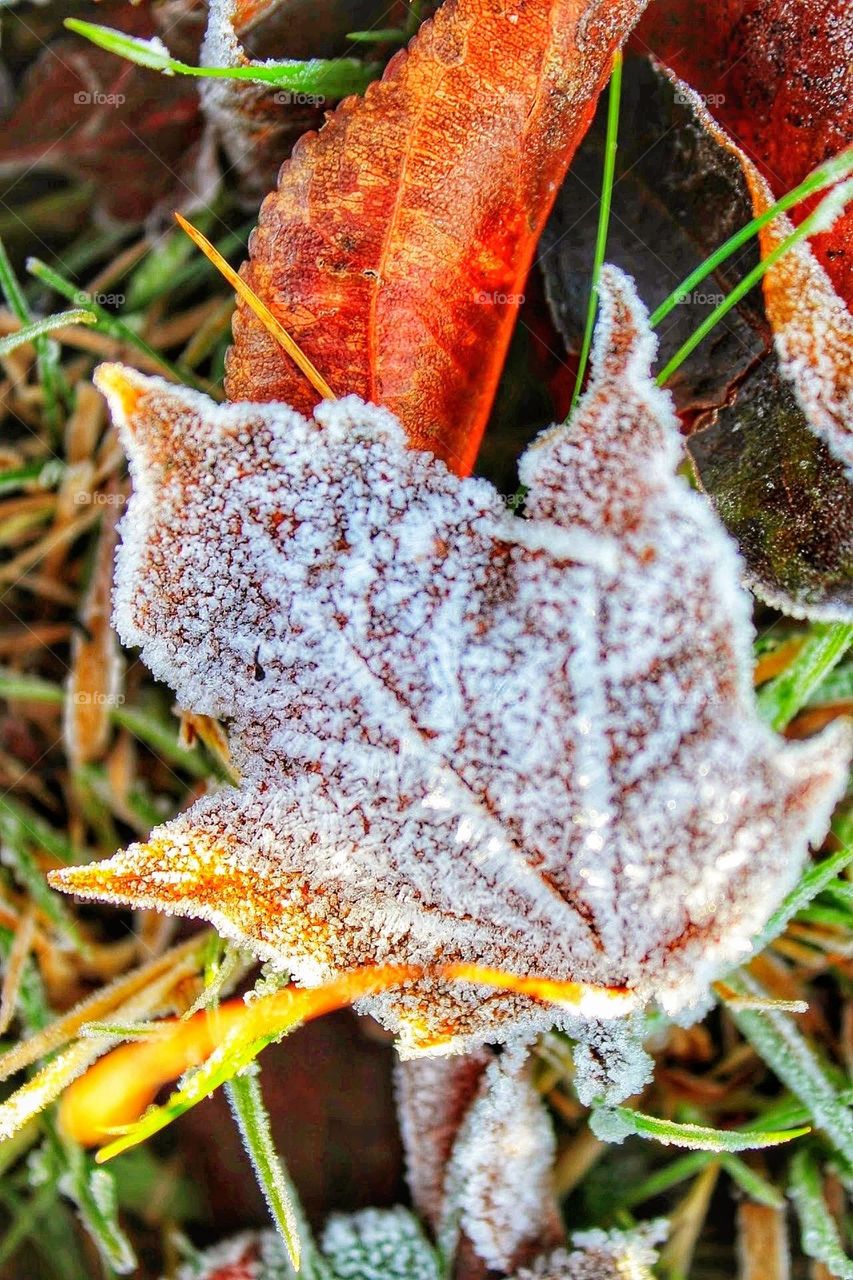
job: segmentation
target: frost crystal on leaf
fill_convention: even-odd
[[[457,479],[429,455],[409,448],[392,415],[352,398],[320,405],[311,420],[277,404],[217,406],[199,395],[109,364],[98,373],[131,460],[135,491],[122,525],[115,604],[118,631],[191,712],[225,718],[242,785],[208,797],[107,863],[60,872],[54,883],[80,894],[208,918],[226,935],[310,984],[357,965],[399,962],[427,967],[458,961],[630,990],[636,1008],[656,997],[671,1012],[695,1000],[719,969],[745,958],[753,935],[792,884],[811,840],[821,838],[844,782],[851,735],[839,724],[807,743],[785,744],[760,723],[752,694],[749,608],[735,551],[706,502],[674,474],[680,443],[671,403],[648,377],[654,343],[632,285],[613,270],[605,274],[591,385],[572,424],[545,432],[522,460],[528,519],[511,516],[488,482]],[[521,1040],[562,1020],[560,1010],[520,995],[429,978],[365,1005],[398,1033],[404,1051],[471,1048],[479,1042]]]
[[[441,1270],[435,1249],[429,1244],[416,1218],[405,1208],[399,1206],[388,1210],[369,1209],[350,1215],[338,1215],[331,1218],[323,1235],[322,1250],[337,1280],[440,1280]]]
[[[519,1270],[513,1280],[653,1280],[651,1268],[659,1257],[654,1246],[662,1242],[667,1236],[667,1224],[659,1220],[627,1232],[593,1230],[575,1233],[572,1238],[573,1250],[560,1249],[537,1259],[531,1267]]]
[[[556,1145],[550,1120],[531,1081],[529,1064],[518,1047],[488,1064],[479,1094],[468,1111],[455,1141],[445,1177],[444,1200],[438,1237],[444,1256],[453,1257],[461,1233],[489,1268],[506,1272],[532,1251],[563,1238],[552,1185],[552,1168]]]

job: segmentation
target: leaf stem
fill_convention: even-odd
[[[600,282],[605,256],[614,181],[617,148],[622,79],[623,55],[620,49],[614,55],[609,91],[604,165],[598,224],[586,321],[570,412],[574,411],[580,397],[591,348],[598,306]]]

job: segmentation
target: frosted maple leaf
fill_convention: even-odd
[[[571,424],[546,431],[521,460],[527,519],[512,516],[486,480],[457,478],[430,455],[409,448],[392,415],[353,398],[320,404],[310,421],[281,404],[214,404],[200,395],[110,364],[97,374],[131,460],[134,490],[123,524],[114,604],[118,633],[177,694],[182,708],[225,719],[241,786],[220,790],[106,863],[62,871],[53,882],[80,895],[201,917],[308,986],[362,964],[405,963],[429,968],[457,961],[629,991],[581,1011],[603,1019],[658,999],[671,1012],[695,1001],[717,973],[749,954],[750,940],[795,880],[811,840],[821,839],[845,779],[852,738],[841,723],[806,743],[784,744],[759,721],[752,692],[749,608],[736,551],[706,502],[675,475],[681,445],[671,401],[649,378],[655,343],[632,285],[613,269],[605,273],[591,384]],[[531,1036],[568,1015],[522,995],[428,977],[364,1005],[398,1033],[402,1050],[455,1050]]]

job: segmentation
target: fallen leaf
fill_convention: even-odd
[[[481,1048],[467,1054],[442,1057],[424,1056],[397,1062],[395,1082],[398,1114],[406,1161],[406,1177],[414,1206],[423,1220],[435,1231],[441,1220],[445,1195],[444,1188],[448,1162],[462,1122],[481,1086],[484,1073],[493,1058],[492,1050]]]
[[[204,67],[236,67],[264,61],[333,56],[341,52],[346,34],[355,27],[370,27],[386,9],[381,0],[359,0],[345,5],[339,0],[310,0],[311,18],[294,11],[309,8],[303,2],[298,6],[278,0],[211,0],[206,34],[199,61]],[[256,203],[274,184],[279,167],[299,137],[322,123],[325,110],[334,104],[318,93],[274,89],[258,84],[206,78],[198,83],[205,118],[215,131],[244,196]]]
[[[792,615],[827,620],[848,618],[853,606],[853,489],[844,471],[846,404],[850,400],[853,322],[806,243],[797,247],[767,276],[765,307],[760,290],[753,290],[684,363],[670,382],[699,478],[745,558],[745,581],[762,599]],[[634,275],[647,304],[657,306],[719,245],[769,205],[770,195],[762,179],[688,86],[633,55],[626,60],[621,135],[607,256]],[[605,126],[600,113],[559,196],[539,254],[553,312],[569,348],[577,347],[583,328],[597,218],[596,201],[582,193],[600,171]],[[660,326],[663,364],[758,261],[757,247],[747,247],[685,297]],[[762,247],[768,254],[794,227],[780,218],[766,230]]]
[[[518,1271],[512,1280],[628,1280],[654,1280],[652,1268],[658,1260],[657,1245],[667,1238],[668,1226],[664,1220],[641,1224],[628,1231],[596,1229],[573,1233],[573,1249],[560,1249],[536,1259],[533,1264]]]
[[[785,0],[706,0],[698,24],[694,0],[655,0],[642,19],[634,40],[645,50],[650,49],[697,92],[713,116],[745,152],[777,198],[798,184],[812,169],[853,142],[853,12],[847,0],[809,0],[806,4]],[[828,232],[815,238],[813,249],[843,299],[853,302],[853,207]],[[799,221],[810,207],[807,203],[794,217]]]
[[[631,275],[647,307],[656,309],[684,279],[753,215],[739,159],[719,144],[676,84],[646,58],[636,55],[625,57],[616,168],[607,245],[607,260]],[[563,184],[540,243],[538,257],[552,314],[569,351],[579,352],[584,329],[599,214],[598,194],[603,166],[606,131],[606,104],[602,104]],[[688,431],[701,414],[725,404],[731,390],[771,348],[771,330],[757,291],[749,296],[684,363],[667,385]],[[718,304],[760,259],[754,243],[729,260],[676,307],[659,328],[659,363],[662,367]]]
[[[559,184],[590,119],[614,51],[644,8],[645,0],[506,0],[448,0],[361,100],[345,100],[319,133],[302,138],[280,174],[279,187],[264,203],[243,276],[338,394],[354,393],[390,409],[399,417],[413,446],[432,450],[461,475],[470,472],[489,411],[535,245]],[[307,413],[313,408],[312,393],[268,333],[241,302],[236,315],[225,390],[231,400],[281,401]]]
[[[748,597],[737,587],[737,557],[706,503],[674,475],[680,442],[669,399],[648,380],[654,344],[636,294],[623,276],[606,273],[592,381],[573,428],[553,428],[522,459],[528,519],[512,517],[486,481],[457,479],[429,455],[410,449],[395,418],[354,398],[320,404],[310,422],[283,405],[216,405],[200,395],[111,365],[97,375],[131,458],[135,489],[123,526],[115,606],[120,635],[195,713],[227,718],[241,789],[225,788],[106,864],[65,869],[51,879],[72,893],[200,916],[310,985],[360,964],[450,965],[472,985],[431,978],[365,1002],[413,1050],[522,1038],[557,1022],[596,1038],[604,1020],[654,998],[673,1010],[693,1001],[722,967],[735,963],[795,878],[810,840],[821,838],[845,780],[852,738],[840,721],[810,743],[784,744],[760,723],[754,703]],[[521,994],[477,986],[476,968],[592,984],[598,992],[566,1012]]]
[[[768,603],[794,616],[828,620],[853,616],[853,488],[827,446],[807,429],[792,388],[781,378],[776,360],[771,356],[711,419],[710,423],[691,437],[688,446],[700,480],[745,558],[747,583]]]
[[[445,1173],[442,1208],[437,1235],[443,1256],[454,1257],[460,1237],[464,1236],[487,1269],[506,1274],[544,1250],[562,1242],[564,1234],[552,1184],[552,1169],[556,1146],[553,1127],[530,1077],[531,1065],[522,1048],[493,1059],[485,1068],[478,1093],[467,1111],[452,1146]]]

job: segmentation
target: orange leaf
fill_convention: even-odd
[[[448,0],[363,99],[344,101],[323,129],[302,139],[281,172],[278,189],[264,203],[243,277],[339,394],[354,393],[391,409],[400,419],[413,446],[434,451],[459,475],[470,472],[486,422],[535,245],[570,160],[590,121],[613,52],[644,8],[645,0]],[[242,302],[237,311],[226,388],[231,400],[280,401],[309,413],[317,397]]]

